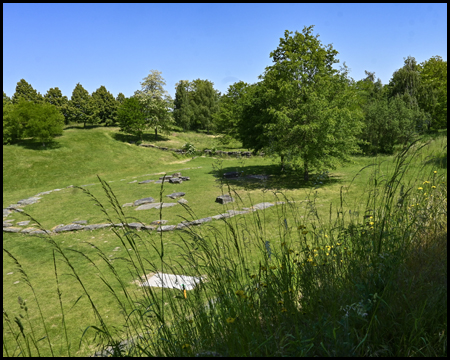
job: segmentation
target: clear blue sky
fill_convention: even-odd
[[[151,69],[159,70],[166,81],[166,90],[174,97],[176,83],[180,80],[207,79],[213,82],[216,89],[224,93],[231,84],[239,80],[254,84],[267,66],[271,65],[270,52],[276,49],[285,30],[301,32],[304,26],[315,25],[314,34],[319,34],[323,45],[331,44],[339,52],[338,59],[351,69],[350,76],[356,80],[363,79],[365,70],[373,72],[386,85],[395,70],[403,66],[403,58],[412,55],[420,63],[437,54],[447,61],[447,4],[426,4],[3,4],[3,92],[12,97],[18,81],[23,78],[43,95],[52,87],[59,87],[64,95],[70,97],[75,86],[79,82],[91,93],[103,84],[115,97],[120,92],[131,96]]]

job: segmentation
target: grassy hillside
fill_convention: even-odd
[[[3,207],[40,192],[59,188],[63,190],[46,195],[37,203],[25,207],[26,212],[48,229],[77,220],[88,220],[89,224],[104,222],[141,222],[148,224],[161,218],[174,225],[186,218],[197,219],[222,213],[231,208],[239,210],[260,202],[284,200],[296,201],[290,204],[234,217],[227,222],[213,221],[194,229],[194,233],[121,230],[117,234],[110,229],[61,233],[47,239],[19,234],[4,233],[4,247],[13,257],[3,253],[3,299],[10,323],[4,319],[7,346],[4,355],[17,355],[19,351],[11,337],[15,316],[24,315],[22,322],[29,334],[32,327],[38,335],[47,332],[53,346],[52,350],[45,340],[40,342],[41,355],[91,355],[97,348],[93,340],[95,331],[92,327],[81,337],[88,326],[100,326],[99,315],[116,340],[143,332],[156,318],[143,325],[138,320],[123,334],[126,315],[137,313],[136,306],[149,306],[153,295],[167,310],[168,322],[173,323],[178,310],[176,291],[156,289],[152,295],[144,288],[137,287],[134,281],[143,274],[158,271],[195,275],[208,274],[209,284],[204,291],[192,292],[184,310],[186,314],[220,292],[231,291],[234,300],[227,304],[230,313],[221,313],[221,320],[241,318],[239,334],[243,347],[234,347],[233,332],[213,325],[214,316],[196,320],[185,342],[172,343],[147,354],[189,355],[184,344],[198,347],[199,333],[206,339],[201,348],[228,350],[228,355],[250,355],[245,344],[255,342],[252,348],[255,355],[273,354],[298,355],[326,355],[332,346],[332,328],[339,329],[334,341],[345,343],[343,336],[362,339],[374,325],[356,316],[353,332],[342,328],[339,306],[350,305],[374,295],[379,284],[365,283],[372,270],[360,271],[372,256],[367,244],[378,244],[377,238],[394,249],[399,243],[396,236],[405,236],[404,224],[389,223],[389,231],[384,230],[384,221],[400,216],[392,209],[387,217],[386,190],[397,201],[402,184],[408,195],[408,223],[413,229],[426,214],[434,216],[434,228],[426,231],[431,237],[443,235],[441,215],[433,209],[440,209],[446,192],[446,136],[433,140],[423,148],[417,143],[415,157],[408,157],[409,164],[397,164],[395,156],[359,157],[322,178],[315,173],[307,183],[296,172],[282,172],[275,159],[256,157],[245,159],[182,156],[169,152],[127,144],[127,138],[112,128],[66,129],[53,147],[44,149],[27,142],[3,148]],[[248,288],[249,275],[265,276],[259,265],[268,261],[264,242],[270,242],[276,267],[286,266],[286,249],[303,254],[305,245],[323,249],[334,246],[357,253],[359,257],[337,274],[342,280],[352,274],[361,289],[355,292],[349,283],[338,283],[335,277],[310,278],[328,285],[326,295],[298,282],[306,277],[305,273],[272,272],[274,288],[267,292],[256,307],[262,310],[265,304],[277,313],[264,318],[266,325],[259,333],[251,319],[263,316],[242,312],[242,304],[233,292]],[[167,209],[138,211],[120,205],[148,196],[158,199],[176,191],[183,191],[191,212],[179,205]],[[280,317],[280,293],[289,292],[290,287],[311,291],[308,309],[309,317],[300,321],[296,316],[305,316],[306,303],[302,303],[303,310],[288,309],[294,323]],[[161,139],[159,143],[146,140],[159,146],[176,147],[189,140],[198,148],[214,146],[215,140],[206,134],[175,133]],[[162,173],[170,174],[177,171],[192,179],[181,184],[137,184],[134,180],[158,179]],[[258,180],[220,182],[221,174],[229,171],[269,176],[266,180]],[[382,310],[391,317],[404,305],[388,287],[384,300],[393,306]],[[430,299],[413,297],[407,300],[418,303],[408,314],[397,314],[398,318],[425,318],[417,312]],[[356,345],[341,345],[336,355],[374,355],[377,349],[355,352]],[[303,325],[324,338],[299,337],[292,332],[293,323]],[[236,272],[229,284],[212,280],[225,268],[234,268]],[[297,339],[291,342],[270,331],[269,319]],[[217,195],[230,191],[237,201],[225,206],[214,202]],[[381,210],[372,226],[364,216],[368,208]],[[369,339],[381,347],[383,338],[390,336],[383,327],[381,334]],[[345,235],[355,223],[363,229],[358,236]],[[326,348],[311,353],[304,350],[314,343],[319,350],[321,340]],[[417,337],[407,321],[398,328]],[[7,217],[15,222],[25,219],[23,214],[16,213]],[[113,194],[97,180],[97,174],[110,186]],[[34,298],[35,294],[39,300],[46,331]],[[27,311],[17,303],[19,296],[27,303]],[[441,327],[440,314],[428,315],[437,319],[434,325]],[[119,208],[109,201],[108,195],[117,197]],[[433,277],[441,268],[429,269],[424,267]],[[389,346],[390,354],[405,355],[404,350],[393,351]],[[99,200],[101,207],[91,200],[86,191]],[[82,189],[64,187],[93,184]],[[20,263],[27,277],[18,268],[13,256]],[[161,346],[155,338],[149,337],[148,342]],[[443,299],[432,298],[438,307]],[[436,287],[441,286],[441,278],[436,277]],[[282,289],[288,277],[291,285]],[[399,179],[398,170],[407,170]],[[387,182],[396,175],[398,182]],[[434,287],[426,290],[441,294]],[[143,266],[134,267],[140,258]],[[98,314],[92,309],[91,301],[95,304]],[[201,246],[195,245],[197,239],[202,239]],[[213,248],[219,251],[210,257]],[[62,295],[60,303],[57,287]]]

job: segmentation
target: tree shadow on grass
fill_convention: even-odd
[[[120,133],[112,133],[111,135],[114,139],[118,141],[131,143],[135,143],[138,141],[140,141],[140,137],[134,135],[122,133],[118,132]],[[148,142],[153,142],[155,141],[155,137],[154,133],[152,134],[143,134],[142,139],[143,141]],[[159,134],[158,135],[157,141],[166,141],[170,140],[169,138],[163,135]]]
[[[343,181],[338,177],[332,175],[324,179],[316,179],[319,174],[311,173],[309,181],[304,181],[303,173],[290,170],[282,171],[280,165],[251,165],[253,166],[233,167],[228,167],[211,171],[217,179],[216,181],[223,181],[224,184],[228,184],[236,188],[241,188],[247,190],[260,190],[264,189],[283,190],[289,190],[307,188],[313,188],[317,185],[319,180],[321,182],[320,186],[326,186],[340,183]],[[235,178],[224,178],[224,173],[237,172],[241,175]],[[247,177],[250,175],[264,175],[260,178],[255,178]]]
[[[85,128],[82,124],[76,125],[78,124],[71,124],[69,125],[65,125],[64,130],[75,129],[84,130],[88,130],[101,127],[105,127],[104,125],[96,124],[86,124],[86,126]]]
[[[41,150],[39,151],[47,150],[51,150],[61,148],[61,144],[55,140],[48,142],[45,143],[45,146],[43,146],[43,143],[37,140],[31,139],[21,139],[23,140],[19,140],[13,144],[12,145],[20,146],[21,147],[32,150]]]

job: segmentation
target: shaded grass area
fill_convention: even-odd
[[[212,175],[238,167],[244,171],[281,176],[267,159],[227,160],[213,167],[209,158],[197,158],[191,163],[203,168],[183,171],[193,179],[180,185],[189,186],[186,197],[197,218],[223,212],[223,206],[213,202],[218,192],[231,192],[238,200],[229,207],[241,208],[261,201],[292,200],[298,201],[231,219],[206,224],[186,232],[167,233],[101,230],[57,235],[49,240],[17,234],[5,234],[4,246],[22,265],[40,301],[49,337],[56,355],[72,355],[91,354],[100,348],[145,333],[139,343],[126,349],[116,348],[116,355],[140,355],[189,356],[210,351],[223,355],[253,356],[308,355],[331,356],[366,355],[418,355],[427,356],[446,355],[446,227],[446,174],[429,161],[444,144],[433,143],[416,154],[408,168],[394,165],[392,157],[356,160],[354,164],[336,170],[334,182],[312,180],[297,189],[289,183],[296,181],[295,176],[287,174],[283,183],[253,183],[254,187],[236,182],[220,183]],[[117,208],[110,201],[115,195],[120,203],[132,201],[146,193],[156,198],[161,196],[157,185],[123,184],[117,181],[86,188],[99,200],[100,208],[80,190],[67,190],[44,197],[39,204],[27,206],[26,210],[39,220],[58,198],[63,205],[47,213],[66,223],[77,219],[79,208],[94,213],[92,220],[109,218],[115,222],[125,221],[135,214],[145,223],[161,218],[176,222],[179,215],[189,217],[187,210],[176,207],[143,214],[128,208]],[[10,337],[6,342],[9,354],[27,353],[26,339],[31,342],[30,353],[37,354],[31,339],[39,340],[45,333],[31,290],[11,257],[4,253],[4,306],[11,322],[10,331],[3,317],[7,338],[11,331],[21,335],[14,316],[23,324],[25,337],[18,349]],[[155,271],[208,276],[208,281],[196,291],[190,291],[186,302],[177,291],[140,288],[131,283],[141,275]],[[57,276],[64,310],[64,322],[60,311],[52,251],[56,251]],[[42,355],[52,354],[45,338],[36,344]],[[218,298],[222,299],[210,311],[203,310],[206,302]],[[162,196],[182,188],[165,183]],[[390,181],[401,168],[406,172],[394,182]],[[17,303],[19,295],[27,305],[27,311]],[[63,326],[67,326],[68,340],[64,338]],[[400,198],[405,206],[396,211]],[[69,262],[80,278],[78,282]],[[30,317],[31,326],[27,325],[27,313]]]

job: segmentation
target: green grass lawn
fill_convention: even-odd
[[[249,270],[257,272],[261,258],[261,242],[256,238],[258,219],[262,219],[264,240],[270,241],[275,252],[282,248],[283,238],[281,229],[286,225],[293,229],[303,224],[309,232],[307,241],[311,244],[318,240],[310,236],[313,232],[326,241],[325,234],[333,235],[336,221],[344,217],[347,221],[364,215],[367,196],[373,188],[388,180],[394,171],[394,156],[354,157],[351,162],[331,171],[327,179],[319,179],[313,173],[309,182],[303,182],[303,176],[292,171],[281,172],[277,159],[254,157],[247,159],[184,156],[169,152],[127,144],[129,138],[113,128],[96,128],[87,129],[69,128],[47,149],[27,141],[3,148],[3,207],[41,192],[59,188],[63,190],[43,196],[39,202],[25,207],[25,211],[47,229],[77,220],[87,220],[89,224],[108,222],[107,217],[82,189],[66,187],[96,184],[85,187],[103,206],[113,222],[121,222],[96,176],[107,182],[120,205],[145,197],[161,198],[161,186],[153,183],[146,184],[128,183],[135,180],[157,179],[164,173],[171,174],[178,171],[192,179],[181,184],[164,183],[162,196],[165,202],[176,202],[164,196],[177,191],[184,191],[191,213],[179,205],[169,208],[137,211],[132,207],[122,208],[126,221],[150,223],[161,218],[174,225],[186,218],[190,220],[221,214],[227,209],[241,209],[258,203],[290,200],[294,203],[234,217],[229,222],[241,234]],[[124,313],[133,309],[133,304],[145,302],[144,290],[133,283],[143,272],[164,271],[193,275],[203,271],[186,260],[180,247],[189,236],[179,231],[163,233],[128,230],[118,230],[125,239],[125,233],[131,232],[136,240],[136,252],[129,243],[121,240],[110,228],[92,231],[82,231],[52,235],[53,244],[44,238],[4,232],[3,245],[20,263],[36,293],[55,355],[68,355],[56,282],[52,250],[61,247],[86,288],[85,292],[70,268],[57,253],[56,268],[72,357],[91,354],[96,350],[93,328],[82,336],[87,326],[99,325],[86,293],[90,294],[106,324],[120,331],[124,320]],[[39,335],[44,331],[33,293],[12,259],[4,252],[3,263],[3,296],[4,308],[12,322],[22,314],[24,326],[29,329],[28,320]],[[439,137],[418,153],[403,180],[404,184],[416,190],[421,185],[426,181],[446,182],[446,155],[442,150],[446,144],[446,137]],[[215,147],[222,150],[240,150],[238,142],[222,147],[212,136],[194,133],[172,133],[154,141],[149,133],[144,142],[178,149],[186,142],[191,142],[198,149]],[[210,226],[222,235],[233,230],[224,222],[217,219],[196,229],[205,235],[204,241],[212,246],[215,242]],[[246,175],[252,174],[269,175],[267,181],[233,180],[223,183],[221,174],[236,170]],[[223,192],[230,192],[237,202],[226,205],[217,204],[214,199]],[[231,244],[223,243],[219,248],[223,250],[223,256],[238,257]],[[144,260],[142,273],[137,274],[130,262],[139,259],[137,251]],[[288,243],[295,252],[300,248],[301,233]],[[29,318],[18,303],[18,296],[27,301]],[[40,341],[43,356],[51,353],[45,339]],[[22,213],[15,213],[7,217],[15,222],[25,219]],[[161,267],[159,254],[163,245],[166,270]],[[9,355],[16,354],[13,340],[8,338]],[[109,271],[112,263],[116,267],[117,277]],[[115,296],[128,305],[121,309]],[[124,289],[134,296],[128,303]],[[176,292],[167,291],[165,296],[172,299]],[[168,313],[175,314],[168,301]],[[157,297],[162,296],[162,291],[156,290]],[[102,277],[112,286],[106,287]]]

